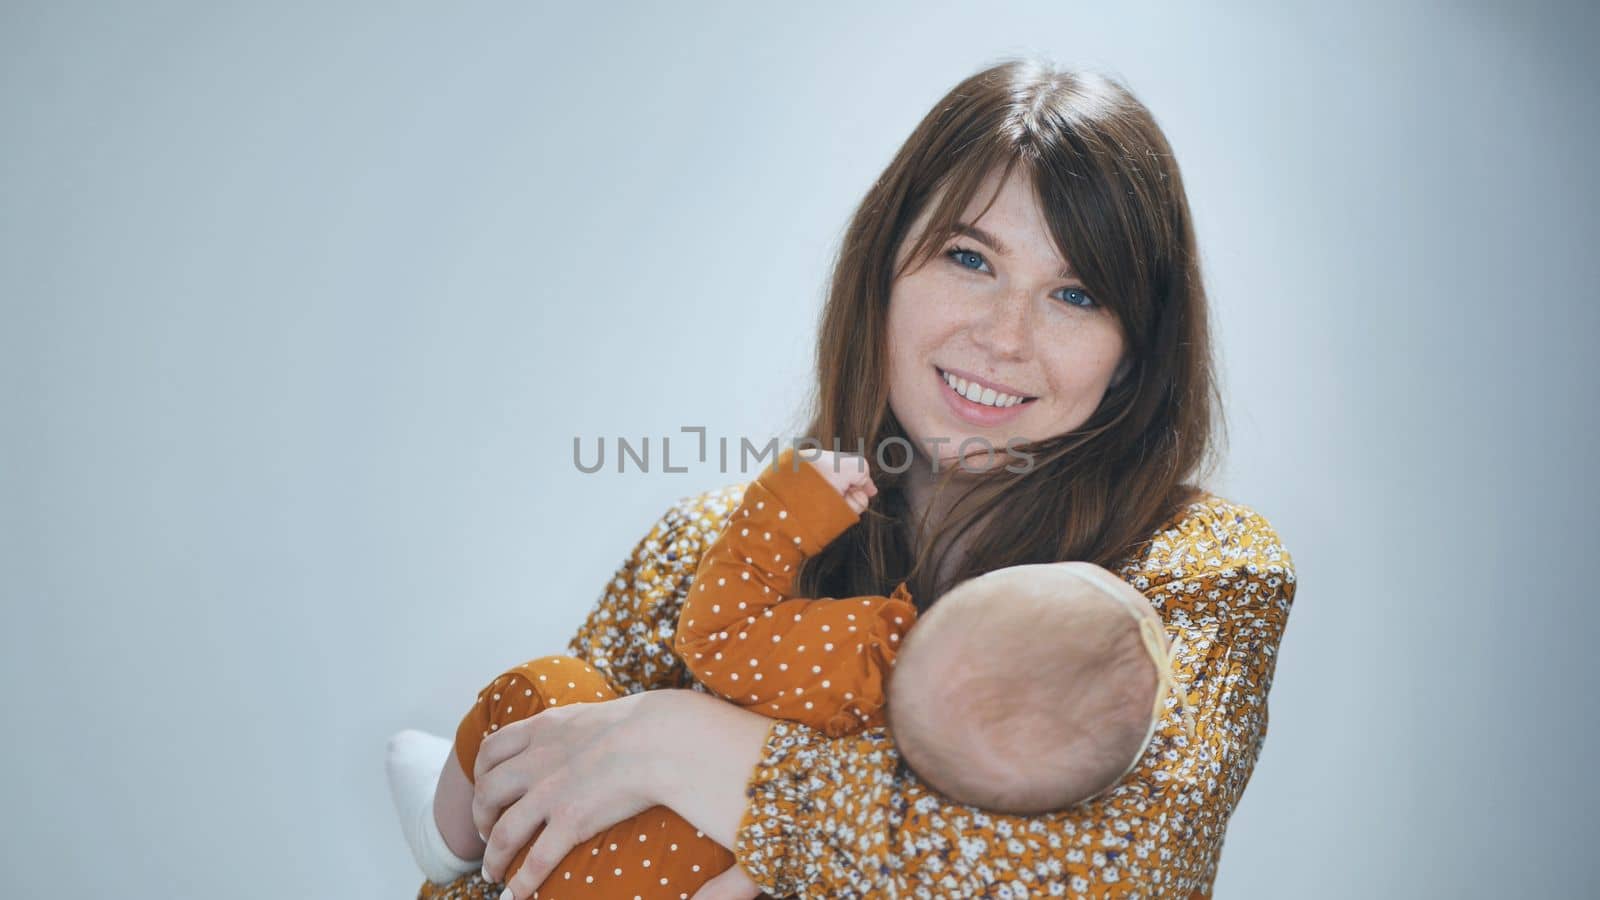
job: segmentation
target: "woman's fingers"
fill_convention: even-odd
[[[515,873],[505,871],[519,850],[528,844],[547,822],[547,813],[536,792],[529,792],[502,813],[488,834],[483,860],[483,873],[498,882],[509,882]],[[519,898],[531,897],[535,883],[524,892],[514,893]],[[531,850],[528,859],[533,859]]]
[[[530,744],[530,729],[513,729],[535,720],[529,719],[510,724],[492,737],[505,734],[508,739],[497,744],[496,751],[504,754],[506,748],[518,748],[514,753],[487,767],[483,750],[489,746],[487,738],[480,748],[480,753],[475,768],[478,772],[473,788],[471,810],[474,823],[480,834],[488,837],[504,810],[528,793],[540,771],[548,765],[547,755]]]
[[[506,883],[516,900],[527,900],[575,846],[592,835],[580,833],[573,825],[580,815],[576,810],[567,810],[565,814],[552,816],[531,847],[521,867]],[[513,846],[508,854],[509,858],[525,841]],[[513,812],[507,810],[507,817]]]
[[[519,775],[511,766],[502,766],[479,777],[473,788],[471,811],[474,824],[480,835],[488,836],[507,807],[519,800],[527,791],[527,780]]]
[[[474,782],[480,778],[492,768],[517,754],[529,744],[530,738],[529,726],[540,717],[532,717],[507,724],[485,737],[481,743],[474,766]]]
[[[753,900],[761,894],[761,888],[754,883],[736,862],[734,865],[706,883],[694,894],[691,900]]]

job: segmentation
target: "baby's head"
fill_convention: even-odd
[[[1148,738],[1164,693],[1167,647],[1159,616],[1137,589],[1101,567],[1083,561],[1017,566],[995,570],[957,585],[920,617],[899,648],[888,685],[887,722],[904,759],[916,773],[947,798],[998,812],[1031,814],[1069,807],[1112,786],[1134,763]]]

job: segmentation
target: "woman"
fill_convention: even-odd
[[[1266,699],[1295,586],[1292,562],[1264,517],[1194,486],[1210,456],[1216,388],[1195,238],[1178,168],[1151,114],[1117,82],[1014,60],[971,76],[936,104],[861,202],[842,245],[820,331],[816,406],[805,437],[869,455],[880,492],[868,516],[799,571],[802,596],[880,594],[905,579],[923,609],[957,582],[1006,565],[1083,559],[1107,568],[1145,592],[1181,646],[1175,658],[1178,695],[1139,763],[1114,790],[1065,811],[1032,816],[996,815],[944,801],[904,766],[883,727],[839,739],[730,705],[694,688],[671,648],[677,613],[701,552],[724,525],[744,486],[733,485],[678,502],[637,545],[568,649],[608,675],[623,699],[550,710],[488,737],[477,764],[473,819],[488,838],[484,874],[526,899],[575,843],[651,805],[666,805],[734,853],[739,863],[696,897],[997,896],[1072,895],[1209,896],[1229,815],[1251,775],[1267,727]],[[444,888],[425,885],[422,897],[499,897],[502,890],[473,875]],[[522,871],[502,869],[542,825]]]

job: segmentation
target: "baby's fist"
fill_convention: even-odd
[[[824,478],[841,496],[858,516],[865,510],[871,497],[876,495],[877,489],[871,479],[866,458],[856,454],[827,451],[813,448],[799,452],[800,457],[814,466]]]

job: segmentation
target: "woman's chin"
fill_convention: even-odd
[[[991,474],[1004,468],[1010,462],[1003,448],[993,453],[987,453],[981,450],[970,454],[964,458],[954,453],[948,453],[939,458],[935,472],[942,473],[951,470],[956,470],[955,477]]]

